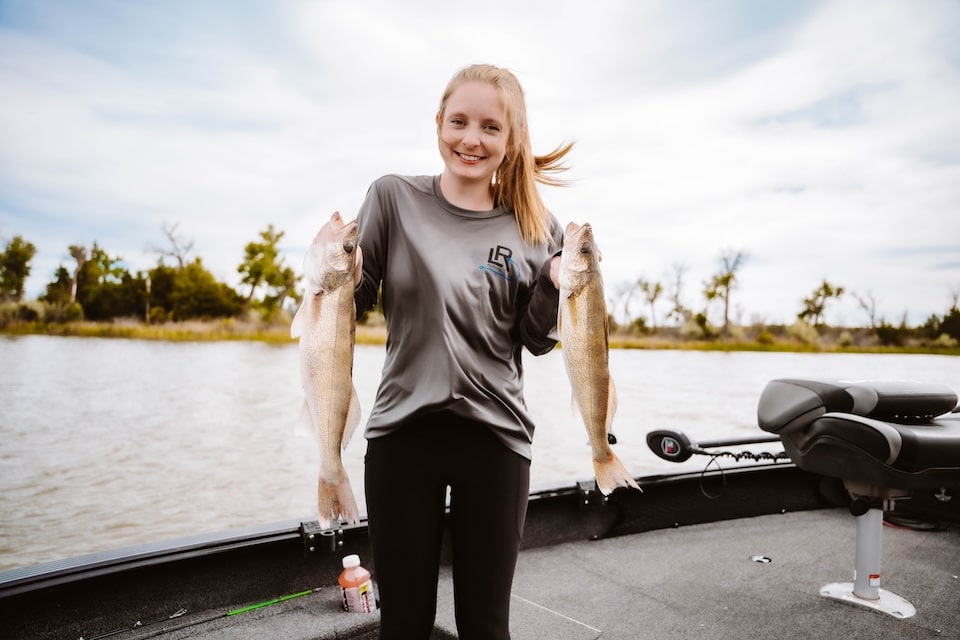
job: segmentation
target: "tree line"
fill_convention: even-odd
[[[702,307],[688,307],[684,301],[686,266],[675,265],[667,283],[641,278],[623,284],[613,292],[611,310],[619,333],[647,335],[665,331],[657,322],[657,304],[664,301],[668,306],[664,318],[671,326],[673,335],[703,339],[742,337],[737,335],[743,327],[732,322],[731,311],[735,292],[739,287],[738,273],[746,257],[742,250],[725,250],[719,257],[717,271],[701,284]],[[845,287],[833,284],[824,279],[803,301],[796,315],[797,323],[785,329],[802,342],[811,342],[826,329],[824,318],[828,305],[846,295],[852,295],[868,320],[863,329],[881,345],[898,346],[912,339],[954,348],[960,338],[960,289],[951,292],[949,306],[943,315],[932,314],[920,327],[907,327],[905,319],[896,325],[879,316],[876,309],[876,300],[871,293],[848,292]],[[751,339],[761,341],[773,340],[769,329],[759,322]],[[721,323],[717,327],[709,321],[711,306],[720,308]],[[641,302],[649,313],[635,315],[634,304]],[[623,321],[616,324],[617,315]]]
[[[178,233],[178,225],[163,225],[166,245],[152,250],[158,256],[156,266],[145,271],[131,272],[122,265],[122,258],[110,254],[95,241],[91,246],[70,245],[67,250],[72,260],[68,265],[61,264],[37,301],[41,304],[39,312],[35,306],[19,304],[15,314],[21,320],[66,321],[85,319],[99,321],[130,317],[156,322],[228,318],[256,312],[265,322],[275,319],[288,300],[298,305],[302,297],[295,291],[300,278],[279,254],[278,245],[285,234],[270,225],[245,246],[242,259],[237,268],[244,294],[217,279],[204,265],[201,258],[191,256],[193,244]],[[25,283],[31,272],[31,263],[36,253],[36,246],[19,235],[9,240],[0,256],[0,301],[23,303]]]
[[[19,235],[7,241],[0,256],[0,302],[9,303],[0,313],[0,321],[16,320],[58,322],[86,319],[100,321],[131,317],[154,322],[258,316],[267,323],[278,319],[288,301],[293,309],[303,299],[296,289],[301,279],[279,254],[278,246],[285,234],[269,225],[245,246],[237,271],[245,294],[216,279],[204,266],[201,258],[192,256],[193,243],[178,232],[178,224],[163,225],[164,245],[153,248],[158,264],[149,270],[132,273],[122,265],[122,257],[112,256],[97,244],[68,246],[71,263],[59,266],[36,305],[23,304],[25,285],[37,247]],[[717,271],[702,283],[699,308],[685,304],[685,266],[675,265],[667,283],[641,278],[623,284],[611,291],[611,320],[618,333],[639,335],[662,334],[695,339],[741,338],[742,328],[730,319],[739,284],[738,275],[746,257],[743,251],[725,250],[719,257]],[[876,302],[871,294],[857,294],[824,279],[804,300],[796,315],[798,323],[791,331],[817,334],[825,330],[824,317],[828,305],[846,295],[854,296],[868,321],[864,328],[882,345],[900,345],[909,338],[955,346],[960,337],[960,290],[951,293],[951,302],[943,315],[932,314],[920,327],[907,327],[905,319],[896,325],[876,315]],[[657,304],[666,302],[665,324],[657,323]],[[721,320],[717,327],[709,321],[710,310],[719,307]],[[751,338],[762,343],[769,332],[761,325]],[[642,303],[644,311],[636,313],[636,303]]]

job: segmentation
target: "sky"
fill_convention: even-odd
[[[561,224],[591,222],[597,236],[608,299],[640,279],[668,286],[682,270],[681,299],[695,311],[704,308],[703,283],[720,270],[722,255],[744,254],[731,300],[733,321],[791,324],[823,280],[848,292],[827,305],[827,323],[863,327],[869,318],[852,293],[875,304],[875,319],[914,325],[946,312],[960,291],[960,3],[956,0],[631,0],[506,2],[197,0],[84,1],[0,0],[0,242],[20,235],[37,247],[26,297],[42,295],[59,265],[71,265],[68,246],[97,244],[133,272],[154,267],[171,225],[216,277],[237,287],[244,247],[270,225],[285,234],[280,245],[286,264],[301,272],[303,253],[318,228],[336,210],[353,219],[372,180],[387,173],[436,175],[442,171],[433,117],[448,79],[463,66],[481,61],[509,68],[525,87],[533,148],[538,155],[571,141],[567,188],[543,187],[543,199]],[[654,309],[661,317],[669,307],[664,293]]]

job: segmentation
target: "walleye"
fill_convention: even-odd
[[[612,450],[607,437],[616,408],[616,392],[608,367],[608,319],[599,264],[599,257],[590,223],[580,226],[572,221],[565,229],[559,276],[560,294],[558,329],[564,362],[573,393],[573,399],[585,426],[589,437],[597,486],[604,495],[610,494],[616,487],[625,486],[641,489]]]
[[[346,223],[336,211],[318,232],[304,258],[304,274],[307,280],[307,292],[291,324],[291,338],[299,338],[301,380],[305,396],[300,422],[316,435],[319,444],[318,519],[321,527],[325,529],[343,519],[351,523],[359,523],[359,513],[351,485],[341,458],[341,449],[345,448],[360,419],[360,408],[352,376],[356,321],[354,297],[354,274],[361,259],[358,243],[358,228],[356,220]]]

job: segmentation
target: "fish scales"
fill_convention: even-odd
[[[318,521],[323,529],[343,520],[353,524],[359,521],[359,512],[348,475],[342,463],[341,452],[347,445],[360,419],[360,409],[352,377],[356,322],[354,295],[354,274],[360,260],[356,222],[345,223],[336,212],[316,235],[304,258],[304,273],[308,283],[305,298],[298,310],[291,327],[291,336],[299,339],[301,381],[304,391],[304,402],[300,418],[301,424],[316,436],[319,449],[318,498]]]
[[[315,387],[306,396],[305,401],[312,417],[311,424],[320,446],[320,454],[326,457],[320,461],[323,468],[337,464],[333,457],[340,459],[339,450],[347,444],[344,440],[353,387],[352,373],[355,336],[355,311],[352,287],[341,287],[329,293],[310,296],[310,317],[314,320],[310,325],[310,336],[302,351],[305,384]]]
[[[608,319],[599,264],[599,254],[594,239],[592,229],[588,223],[580,226],[572,222],[566,227],[560,267],[560,300],[558,316],[558,330],[564,362],[572,390],[574,404],[584,424],[589,438],[597,486],[606,496],[619,486],[640,488],[610,447],[608,436],[616,409],[616,390],[609,371]]]

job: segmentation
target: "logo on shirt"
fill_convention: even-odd
[[[510,248],[500,245],[489,249],[487,262],[479,266],[479,270],[489,272],[509,282],[515,282],[519,280],[521,271],[519,263],[512,259],[512,251]]]

